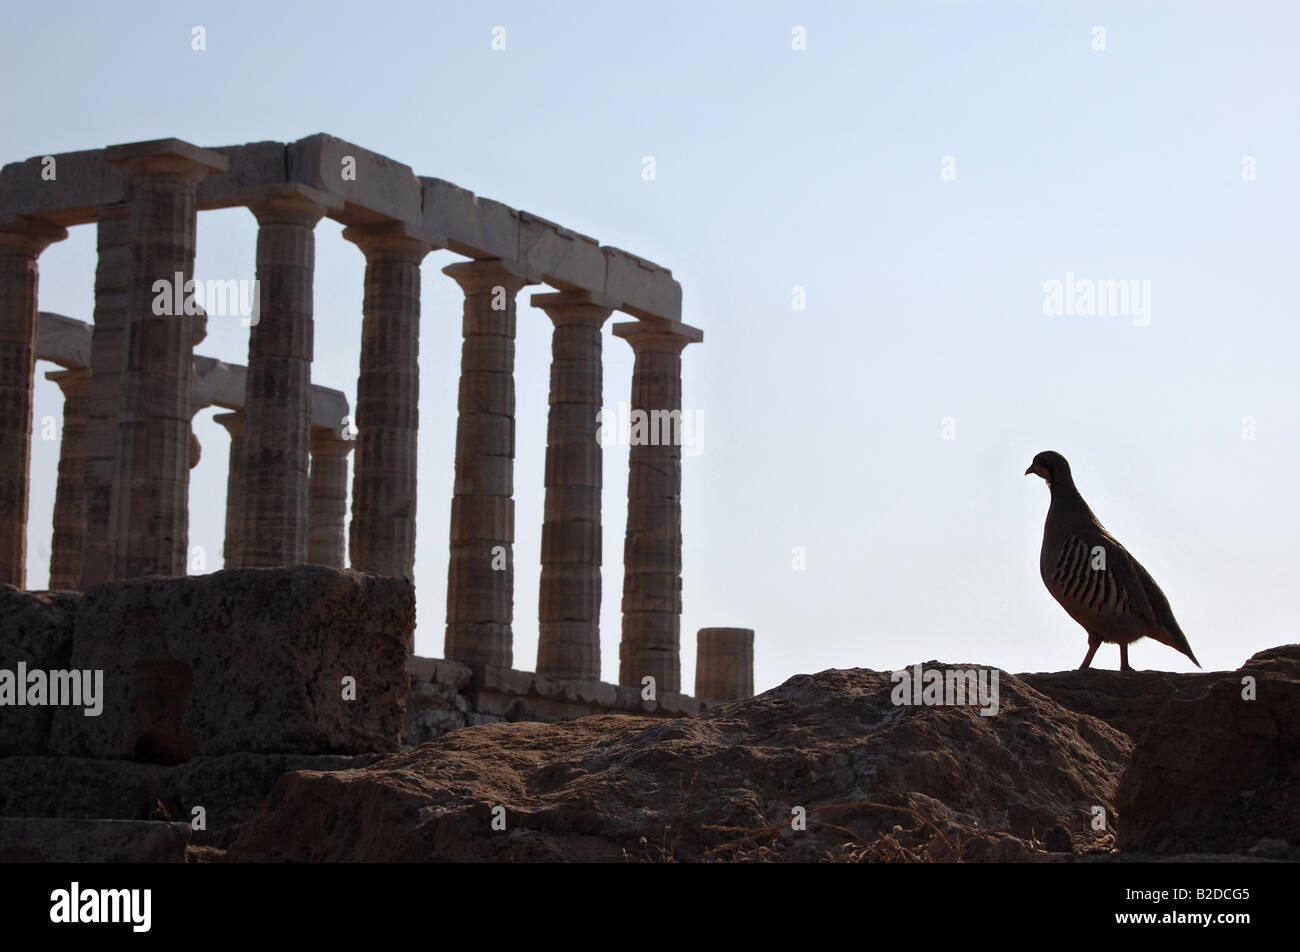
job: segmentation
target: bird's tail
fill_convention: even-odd
[[[1173,648],[1188,657],[1199,668],[1204,668],[1194,655],[1189,643],[1181,629],[1175,624],[1172,628],[1166,627],[1159,633],[1165,637],[1155,636],[1157,640]]]

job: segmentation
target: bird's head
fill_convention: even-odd
[[[1054,451],[1044,451],[1035,455],[1030,465],[1025,471],[1025,475],[1034,474],[1044,479],[1050,488],[1055,482],[1068,482],[1071,478],[1069,465],[1066,459],[1060,454]]]

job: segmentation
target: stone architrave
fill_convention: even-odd
[[[533,294],[531,304],[544,310],[554,324],[545,469],[545,505],[542,532],[537,673],[560,678],[600,680],[600,658],[602,449],[598,433],[602,399],[602,326],[613,310],[593,302],[589,294],[576,292]]]
[[[624,553],[623,621],[620,648],[620,685],[641,686],[645,677],[653,677],[656,692],[680,692],[681,538],[681,354],[686,345],[702,340],[702,331],[676,322],[640,321],[613,325],[613,333],[629,342],[635,354],[632,385],[627,524]]]
[[[512,666],[514,502],[513,485],[515,391],[513,378],[516,325],[516,293],[529,282],[522,267],[497,259],[458,262],[443,269],[464,291],[462,360],[458,404],[454,491],[451,510],[445,657],[475,667],[485,665]]]

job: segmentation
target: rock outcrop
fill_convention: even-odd
[[[998,714],[985,717],[973,706],[896,706],[889,674],[857,669],[796,676],[774,690],[690,717],[668,720],[602,714],[563,724],[505,723],[469,727],[357,770],[287,773],[226,854],[227,861],[771,860],[1000,861],[1111,861],[1185,858],[1300,859],[1300,826],[1297,822],[1297,742],[1300,737],[1300,644],[1256,654],[1240,671],[1191,675],[1095,671],[1001,676]],[[1242,696],[1246,677],[1254,677],[1254,701]]]
[[[999,714],[987,718],[974,706],[896,706],[889,674],[860,670],[834,670],[796,677],[759,697],[730,703],[692,718],[658,721],[636,716],[600,715],[561,724],[494,724],[467,728],[359,770],[287,774],[229,851],[231,860],[572,860],[777,858],[799,860],[859,858],[1024,859],[1052,829],[1073,849],[1107,848],[1112,836],[1089,825],[1094,805],[1110,809],[1132,744],[1128,737],[1098,719],[1065,709],[1009,675],[1000,679]]]

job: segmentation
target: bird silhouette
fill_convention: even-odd
[[[1147,636],[1180,652],[1201,667],[1172,612],[1167,598],[1146,570],[1100,523],[1076,488],[1067,459],[1053,450],[1038,453],[1024,473],[1041,476],[1050,488],[1051,500],[1045,523],[1040,559],[1040,574],[1049,592],[1088,634],[1089,649],[1079,670],[1088,669],[1101,642],[1119,644],[1122,670],[1129,671],[1128,644]]]

